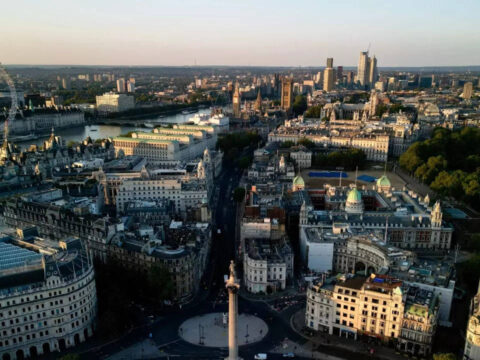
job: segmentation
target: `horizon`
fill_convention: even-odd
[[[113,67],[128,68],[159,68],[163,67],[186,68],[215,68],[213,67],[222,68],[269,68],[298,69],[302,68],[309,69],[324,69],[326,66],[318,65],[303,65],[299,66],[277,65],[233,65],[217,64],[195,65],[163,65],[159,64],[155,65],[145,65],[109,64],[39,64],[33,63],[17,64],[13,64],[2,63],[3,66],[8,67],[81,67],[93,67],[91,68],[100,67],[109,68]],[[378,66],[377,69],[392,69],[431,68],[461,68],[480,67],[480,64],[471,64],[467,65],[424,65],[406,66],[402,65],[394,66]],[[358,65],[346,65],[338,64],[334,67],[341,66],[345,69],[356,69]]]

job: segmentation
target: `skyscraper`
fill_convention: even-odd
[[[324,78],[323,89],[324,91],[329,92],[333,90],[334,82],[334,69],[330,67],[331,68],[326,68],[324,71]]]
[[[342,81],[343,75],[343,66],[338,66],[337,69],[337,79],[340,81]]]
[[[368,67],[369,63],[368,58],[368,52],[361,52],[360,55],[358,67],[357,72],[357,82],[362,86],[366,86],[368,83],[369,78],[368,76],[368,72],[369,68]]]
[[[70,83],[70,79],[68,78],[62,78],[62,88],[66,90],[69,90],[71,87]]]
[[[333,68],[333,58],[327,58],[327,63],[326,67],[329,68]]]
[[[123,78],[121,78],[117,80],[117,91],[118,93],[122,93],[125,92],[125,79]]]
[[[293,82],[291,78],[286,77],[282,79],[281,100],[281,106],[285,111],[289,112],[291,108],[292,104],[293,88]]]
[[[348,71],[347,74],[347,84],[352,84],[354,80],[354,72],[352,71]]]
[[[377,65],[377,60],[375,56],[372,56],[374,57],[368,59],[369,70],[368,73],[368,85],[371,89],[373,87],[378,78]]]
[[[235,118],[239,118],[241,113],[241,98],[240,94],[239,87],[238,83],[236,83],[232,101],[233,107],[233,114]]]
[[[471,99],[473,92],[473,86],[472,82],[466,82],[464,85],[463,94],[463,98],[468,100]]]

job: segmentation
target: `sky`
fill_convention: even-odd
[[[334,65],[357,66],[360,51],[370,50],[378,58],[378,66],[437,66],[480,65],[480,31],[477,24],[480,18],[480,0],[457,0],[453,1],[433,0],[375,0],[310,0],[150,0],[78,0],[15,0],[2,3],[2,28],[0,38],[0,63],[9,64],[138,65],[239,65],[262,66],[324,66],[327,57],[334,57]]]

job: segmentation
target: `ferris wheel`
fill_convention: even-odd
[[[16,115],[18,106],[17,101],[17,95],[14,83],[10,77],[2,64],[0,62],[0,79],[2,77],[7,84],[9,88],[11,103],[8,115],[5,121],[4,126],[4,140],[6,140],[8,135],[8,126],[9,122],[14,120]]]

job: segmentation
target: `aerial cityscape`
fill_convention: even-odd
[[[473,1],[376,2],[276,1],[219,2],[212,0],[173,2],[88,1],[78,4],[53,0],[35,3],[22,0],[4,5],[6,31],[0,41],[0,217],[0,360],[47,359],[301,359],[393,359],[480,360],[480,46],[480,32],[476,30],[480,4]]]

